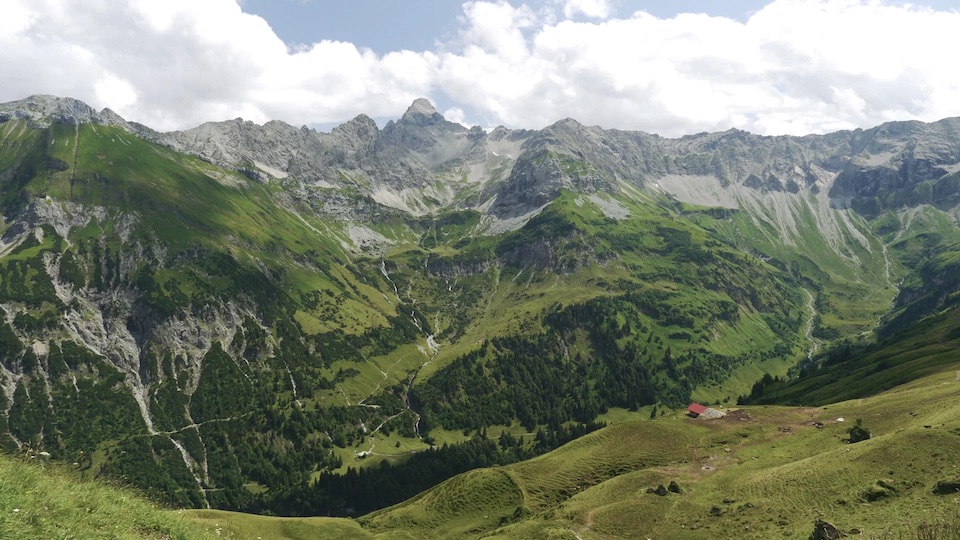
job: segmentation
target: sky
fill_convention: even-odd
[[[960,47],[960,0],[735,0],[435,0],[412,2],[381,0],[0,0],[0,103],[38,94],[70,96],[161,130],[186,129],[203,123],[240,117],[260,123],[273,119],[325,129],[364,113],[382,123],[400,116],[415,98],[428,97],[446,118],[470,126],[538,129],[569,116],[585,124],[674,136],[736,128],[767,135],[820,133],[873,126],[889,120],[933,120],[960,115],[960,72],[952,58]]]

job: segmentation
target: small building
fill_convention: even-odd
[[[709,408],[705,406],[695,402],[688,406],[688,411],[692,416],[697,417],[704,413]]]
[[[688,411],[693,418],[708,419],[716,419],[725,416],[723,412],[710,408],[695,402],[688,406]]]

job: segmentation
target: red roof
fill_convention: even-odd
[[[699,415],[705,412],[709,408],[705,406],[695,402],[688,407],[688,411],[696,415]]]

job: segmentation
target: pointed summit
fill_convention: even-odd
[[[432,103],[427,98],[417,98],[407,110],[403,116],[403,119],[411,119],[417,116],[421,116],[431,117],[434,115],[439,114]]]

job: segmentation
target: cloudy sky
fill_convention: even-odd
[[[735,127],[762,134],[801,134],[871,126],[889,120],[916,119],[929,121],[960,114],[960,72],[954,59],[960,47],[960,17],[955,0],[880,1],[876,0],[497,0],[400,2],[383,0],[0,0],[0,102],[42,93],[74,97],[161,130],[184,129],[206,121],[241,117],[258,122],[274,119],[324,128],[365,113],[381,121],[400,116],[415,97],[429,97],[447,118],[469,125],[539,128],[566,117],[605,127],[641,130],[671,136]]]

